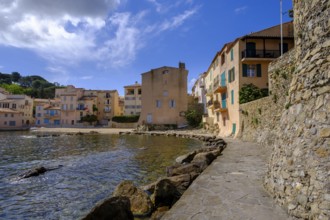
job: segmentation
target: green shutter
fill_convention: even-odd
[[[230,69],[228,72],[228,82],[230,83],[231,82],[231,78]]]
[[[231,104],[234,104],[234,90],[231,90]]]
[[[233,61],[234,57],[233,51],[233,47],[231,50],[231,61]]]
[[[257,64],[257,77],[261,77],[261,64]]]
[[[247,77],[247,65],[245,64],[242,65],[243,73],[243,77]]]

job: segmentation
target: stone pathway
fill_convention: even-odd
[[[179,201],[165,214],[162,220],[184,220],[188,219],[195,220],[264,220],[282,220],[291,219],[283,209],[274,203],[273,199],[267,194],[262,185],[263,178],[267,170],[267,159],[271,153],[255,143],[240,142],[242,141],[231,139],[224,139],[228,144],[222,155],[215,160],[193,183],[183,195]]]

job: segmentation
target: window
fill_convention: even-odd
[[[228,71],[228,79],[229,83],[234,81],[235,79],[235,67],[234,67]]]
[[[6,122],[5,120],[4,125],[7,125],[7,121]]]
[[[12,104],[12,108],[15,109],[16,109],[16,104]]]
[[[161,108],[161,101],[160,100],[156,100],[156,106],[157,108]]]
[[[65,97],[64,95],[63,100],[66,101],[66,96]]]
[[[73,104],[70,104],[70,110],[71,110],[75,109],[73,108]]]
[[[73,101],[73,96],[72,97],[71,95],[70,100]]]
[[[221,64],[222,66],[225,62],[225,53],[222,53],[221,58]]]
[[[5,117],[8,117],[8,114],[5,114]]]
[[[142,94],[142,90],[140,89],[138,89],[138,95],[141,95]]]
[[[14,117],[14,114],[11,114],[11,117]]]
[[[14,121],[9,121],[9,126],[16,126],[16,122]]]
[[[231,104],[234,104],[234,90],[231,90]]]
[[[37,117],[41,117],[41,113],[37,113]]]
[[[163,91],[163,96],[166,96],[164,97],[168,96],[168,91],[166,90]]]
[[[163,74],[167,74],[169,71],[168,70],[164,70],[163,73]]]
[[[170,100],[169,103],[169,107],[171,108],[175,108],[175,100]]]
[[[127,90],[126,94],[129,95],[134,95],[134,89],[127,89]]]
[[[9,108],[9,103],[3,103],[3,108]]]
[[[235,60],[234,59],[234,54],[233,47],[230,52],[231,61]]]
[[[262,75],[261,68],[261,64],[243,64],[243,77],[256,77],[254,76],[261,77]]]
[[[44,119],[44,124],[49,124],[49,119],[44,118],[46,119]]]

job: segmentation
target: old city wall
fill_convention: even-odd
[[[306,219],[330,219],[330,128],[329,124],[330,118],[330,34],[330,2],[326,0],[294,0],[295,52],[288,58],[282,57],[281,61],[274,62],[270,67],[271,75],[271,88],[272,94],[267,98],[243,105],[242,110],[243,125],[242,139],[259,141],[272,149],[272,155],[270,159],[268,172],[264,182],[265,187],[282,206],[286,208],[291,215]],[[288,79],[290,83],[284,84]]]

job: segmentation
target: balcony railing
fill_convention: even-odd
[[[247,50],[249,49],[242,51],[242,59],[245,58],[276,58],[280,57],[280,50]]]
[[[214,84],[214,93],[221,93],[225,92],[227,88],[226,84],[226,80],[227,79],[223,78],[219,81],[218,79],[216,82],[216,84]]]
[[[220,112],[224,112],[228,111],[227,107],[227,103],[226,100],[221,100],[221,102],[217,101],[214,102],[214,107],[215,111]]]
[[[57,113],[55,114],[51,114],[47,113],[49,114],[45,113],[44,116],[45,117],[58,117],[61,115]]]
[[[213,107],[213,100],[209,100],[207,103],[207,107],[210,108],[208,107]]]

